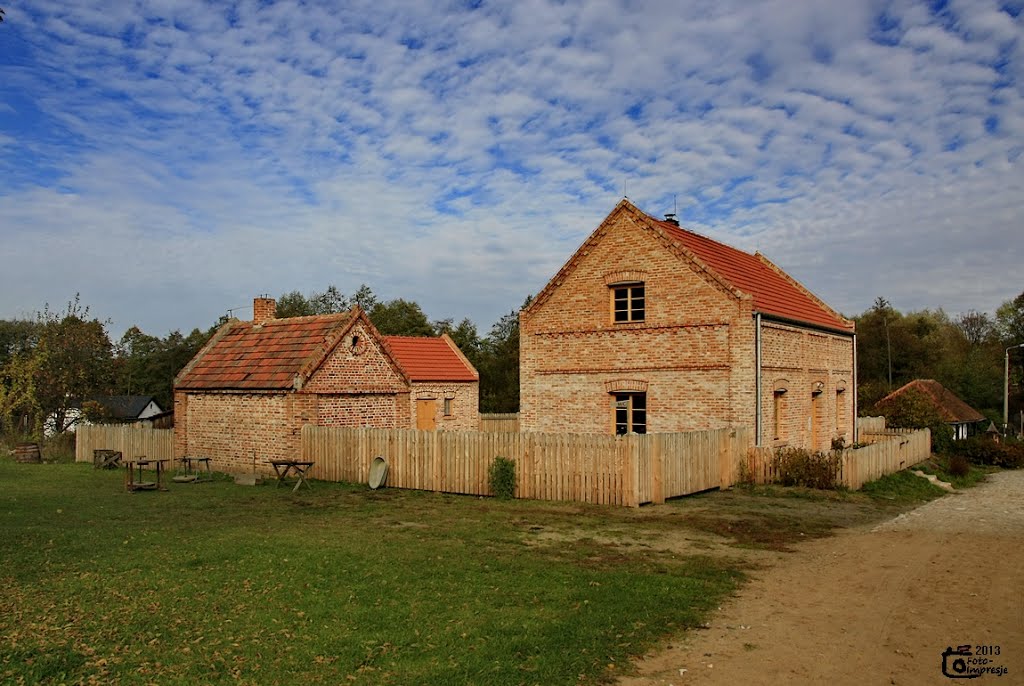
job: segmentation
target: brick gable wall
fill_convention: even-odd
[[[649,432],[665,432],[719,428],[743,422],[740,417],[753,414],[754,393],[738,384],[737,377],[753,373],[753,362],[735,352],[737,344],[752,352],[753,331],[749,319],[749,302],[735,298],[715,282],[686,267],[655,233],[639,228],[627,213],[619,213],[584,246],[576,266],[539,306],[521,319],[521,426],[527,431],[590,433],[611,433],[614,429],[611,392],[617,385],[646,384]],[[643,323],[612,323],[610,283],[643,280],[646,294],[646,311]]]
[[[366,329],[362,322],[358,322],[349,331],[346,336],[310,378],[302,389],[303,393],[400,393],[408,390],[406,382],[390,363],[388,355]],[[358,337],[358,342],[354,350],[352,346],[352,336]]]

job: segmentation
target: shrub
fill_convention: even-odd
[[[773,467],[776,474],[775,481],[785,486],[801,486],[822,489],[832,489],[836,488],[840,464],[839,455],[811,451],[799,448],[779,448],[773,457]]]
[[[1024,467],[1024,445],[1014,442],[996,442],[986,437],[977,436],[966,440],[954,442],[951,451],[954,456],[959,456],[971,463],[1013,469]]]
[[[958,477],[964,477],[968,475],[970,471],[970,464],[966,457],[958,454],[955,454],[950,457],[948,467],[948,472],[951,476]]]
[[[515,465],[514,461],[505,457],[499,456],[494,459],[489,469],[489,483],[493,495],[500,499],[510,499],[514,497],[515,481]]]

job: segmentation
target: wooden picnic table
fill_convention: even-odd
[[[125,463],[125,487],[127,491],[132,492],[140,490],[168,490],[162,486],[162,478],[163,466],[167,459],[149,459],[144,456],[138,456]],[[154,466],[156,481],[143,481],[142,469]],[[136,479],[135,471],[139,472]]]
[[[185,456],[175,460],[181,463],[182,467],[180,472],[173,477],[174,482],[188,482],[195,483],[213,480],[210,464],[211,458],[207,457]]]
[[[297,480],[293,489],[293,493],[297,491],[301,485],[305,484],[309,489],[311,487],[306,478],[307,471],[313,466],[314,462],[310,461],[294,460],[270,460],[270,464],[273,466],[277,479],[277,483],[275,487],[279,487],[285,480],[289,474],[294,474]]]
[[[121,451],[106,449],[94,449],[94,468],[99,469],[114,469],[121,466],[122,453]]]

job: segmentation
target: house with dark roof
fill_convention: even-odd
[[[117,396],[96,396],[73,402],[66,411],[64,420],[68,427],[67,431],[74,432],[77,426],[93,423],[84,418],[83,407],[87,404],[94,404],[93,420],[103,423],[128,423],[152,420],[156,417],[166,415],[154,397],[147,395],[121,395]],[[51,437],[55,432],[55,419],[51,415],[44,423],[44,434]]]
[[[762,255],[747,253],[681,227],[672,215],[657,220],[623,199],[520,314],[520,424],[525,431],[613,434],[692,431],[738,426],[753,426],[757,445],[828,449],[834,439],[855,440],[855,325]]]
[[[883,411],[885,407],[911,394],[918,394],[928,402],[937,412],[944,422],[948,423],[953,430],[953,440],[965,439],[982,429],[981,423],[986,421],[985,417],[937,381],[929,379],[916,379],[895,390],[874,404],[873,412]]]
[[[175,456],[195,455],[212,458],[215,468],[226,471],[266,470],[269,459],[296,459],[299,455],[302,425],[390,428],[477,428],[478,374],[448,337],[396,339],[390,342],[378,332],[361,308],[338,314],[276,319],[274,299],[256,298],[253,322],[233,321],[226,322],[175,378]]]

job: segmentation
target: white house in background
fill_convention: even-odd
[[[82,417],[82,405],[86,402],[95,402],[102,406],[106,412],[108,423],[128,423],[142,420],[162,414],[164,411],[152,396],[144,395],[121,395],[119,396],[100,396],[89,398],[84,401],[76,401],[67,410],[65,415],[68,426],[67,431],[74,432],[77,424],[89,424]],[[44,436],[52,436],[56,433],[56,429],[53,417],[48,417],[44,424]]]

